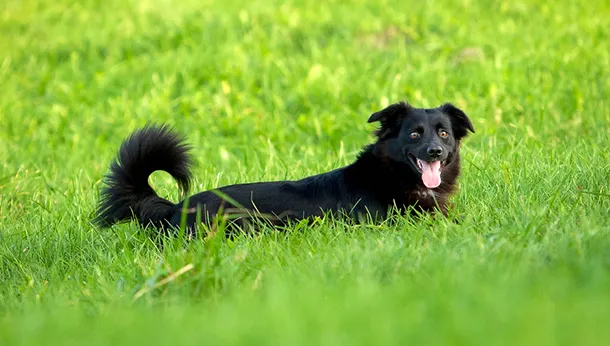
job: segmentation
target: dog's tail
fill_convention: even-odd
[[[143,226],[151,225],[159,227],[167,220],[175,210],[175,204],[158,196],[148,182],[149,176],[155,171],[160,170],[168,172],[178,183],[184,195],[188,192],[191,178],[190,171],[193,162],[188,153],[190,149],[181,136],[172,131],[168,126],[159,126],[149,125],[135,132],[122,143],[119,151],[117,160],[111,163],[110,170],[104,180],[105,186],[101,193],[101,198],[94,223],[101,227],[108,227],[116,223],[134,218]]]

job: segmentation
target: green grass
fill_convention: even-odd
[[[0,345],[60,344],[64,345],[205,344],[350,345],[366,344],[563,345],[605,344],[610,337],[606,324],[610,316],[610,114],[608,101],[610,86],[610,3],[606,1],[365,1],[132,1],[4,0],[0,10]],[[124,136],[148,122],[167,122],[188,135],[197,156],[196,191],[238,182],[300,178],[347,164],[372,137],[368,116],[389,103],[405,99],[418,107],[432,107],[448,101],[459,105],[471,118],[478,132],[463,143],[464,168],[453,212],[463,220],[459,226],[442,218],[400,219],[394,224],[353,226],[324,219],[312,227],[300,225],[285,234],[266,232],[256,239],[241,237],[232,242],[218,237],[184,246],[177,240],[159,250],[134,223],[99,231],[90,222],[104,175]],[[155,173],[151,180],[160,194],[176,201],[179,191],[167,174]]]

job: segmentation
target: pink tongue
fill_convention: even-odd
[[[428,162],[420,161],[422,170],[422,180],[424,184],[427,188],[435,188],[439,186],[441,182],[440,171],[440,161]]]

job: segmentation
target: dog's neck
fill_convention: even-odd
[[[376,147],[376,144],[370,144],[363,149],[354,163],[344,168],[346,177],[359,186],[366,187],[380,194],[388,197],[394,199],[400,198],[403,191],[411,190],[420,178],[410,167],[405,164],[393,161],[387,157],[380,154]]]
[[[347,179],[349,179],[358,186],[366,187],[377,192],[381,195],[393,199],[400,199],[405,197],[403,192],[407,191],[411,192],[418,191],[423,195],[449,194],[454,190],[455,178],[459,175],[460,167],[460,162],[458,153],[456,152],[450,164],[445,167],[446,172],[443,176],[443,181],[437,189],[431,190],[427,189],[421,181],[421,176],[417,173],[407,164],[394,161],[384,155],[376,143],[365,146],[356,161],[343,169]]]

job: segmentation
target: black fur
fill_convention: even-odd
[[[151,225],[162,229],[178,227],[184,216],[189,230],[193,230],[197,220],[210,224],[218,214],[235,216],[237,226],[254,217],[261,217],[276,224],[287,221],[322,216],[326,213],[337,215],[341,214],[359,220],[361,215],[377,220],[383,219],[393,205],[403,212],[412,207],[424,212],[440,210],[443,214],[447,213],[449,195],[454,191],[456,180],[460,173],[459,145],[467,131],[475,132],[472,123],[462,111],[449,103],[433,109],[417,109],[401,101],[371,115],[369,122],[381,121],[381,127],[376,131],[377,141],[365,147],[355,162],[345,167],[296,181],[263,182],[232,185],[196,194],[176,204],[158,196],[148,183],[148,176],[156,170],[166,171],[176,179],[184,193],[188,192],[192,161],[188,154],[189,147],[182,138],[166,127],[147,126],[131,135],[121,146],[117,161],[111,164],[95,222],[102,227],[134,218],[143,226]],[[432,189],[424,187],[418,161],[430,162],[440,160],[443,164],[440,186]]]

